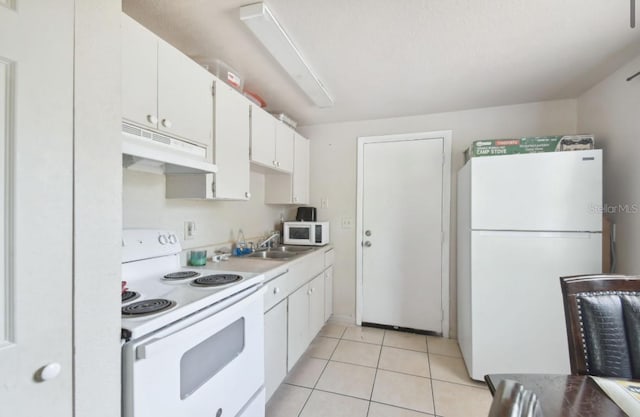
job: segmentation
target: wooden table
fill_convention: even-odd
[[[533,391],[539,398],[544,417],[623,417],[627,416],[597,385],[593,380],[585,376],[534,374],[491,374],[484,377],[493,396],[500,381],[504,379],[514,380],[522,384],[524,388]]]

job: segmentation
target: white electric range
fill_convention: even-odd
[[[183,267],[180,263],[181,246],[175,233],[166,230],[144,229],[125,229],[122,240],[122,278],[126,283],[126,289],[122,294],[122,329],[123,417],[141,417],[163,415],[197,415],[257,417],[264,417],[264,380],[263,275],[245,272],[210,270],[200,267]]]

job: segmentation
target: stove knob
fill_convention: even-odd
[[[166,236],[167,235],[159,235],[158,240],[161,245],[163,245],[167,244],[168,240]]]
[[[172,244],[176,244],[178,240],[176,235],[174,234],[170,234],[168,238],[169,243]]]

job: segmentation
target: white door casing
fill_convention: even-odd
[[[0,182],[2,189],[0,259],[0,401],[3,415],[30,416],[42,415],[61,416],[72,415],[72,313],[73,126],[74,2],[66,0],[39,2],[15,0],[0,2],[0,138]]]
[[[448,337],[449,325],[449,228],[451,131],[442,131],[358,138],[358,159],[356,245],[357,262],[356,323],[368,322],[431,331]]]

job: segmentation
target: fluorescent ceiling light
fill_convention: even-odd
[[[296,82],[300,87],[319,108],[329,107],[333,106],[333,100],[317,76],[305,61],[300,53],[265,3],[261,2],[240,7],[240,18],[274,57]]]

